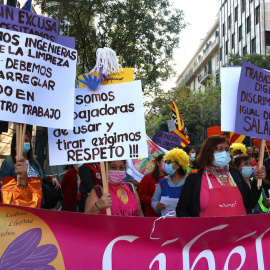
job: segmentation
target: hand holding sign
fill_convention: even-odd
[[[88,86],[91,90],[95,90],[98,87],[101,80],[100,78],[97,78],[97,76],[92,77],[90,73],[88,74],[88,78],[84,73],[83,76],[85,80],[81,79],[79,79],[80,82]]]

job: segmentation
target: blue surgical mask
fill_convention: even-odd
[[[192,162],[195,161],[196,155],[196,153],[191,153],[190,159]]]
[[[23,154],[25,154],[29,152],[30,148],[30,143],[24,143],[23,150]]]
[[[173,164],[166,164],[165,162],[165,170],[168,175],[173,175],[174,174],[176,170],[175,171],[172,167]]]
[[[218,167],[224,167],[228,165],[231,160],[230,155],[228,152],[225,151],[221,152],[214,153],[215,160],[214,158],[213,164]]]
[[[77,165],[78,168],[82,166],[84,163],[81,163]]]
[[[251,177],[251,176],[253,172],[253,168],[251,167],[242,167],[242,172],[241,173],[243,177]]]

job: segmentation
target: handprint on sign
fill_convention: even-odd
[[[97,86],[98,87],[101,80],[100,78],[97,78],[97,76],[92,77],[90,73],[88,74],[88,78],[84,73],[83,76],[85,80],[81,79],[79,79],[80,82],[88,86],[88,88],[92,90],[96,90]]]

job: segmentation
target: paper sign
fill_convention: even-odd
[[[171,198],[163,196],[161,196],[161,198],[160,202],[164,204],[165,204],[165,209],[163,210],[161,210],[161,216],[163,216],[163,217],[170,213],[171,218],[173,215],[175,218],[176,214],[175,211],[177,204],[179,200],[179,198]],[[174,211],[174,216],[173,214]]]
[[[169,132],[176,130],[176,128],[175,121],[173,120],[167,120],[167,123]]]
[[[207,138],[208,138],[215,135],[222,135],[223,131],[222,133],[221,128],[220,126],[213,126],[215,127],[211,127],[207,128]]]
[[[269,140],[270,138],[270,71],[265,70],[258,67],[247,62],[243,61],[242,66],[241,73],[238,90],[237,101],[236,115],[235,124],[235,132],[248,136],[253,137]]]
[[[158,129],[152,139],[156,144],[168,150],[170,150],[174,148],[179,147],[181,146],[181,142],[182,138],[178,136],[171,133],[159,130]]]
[[[96,90],[92,91],[86,87],[76,89],[74,120],[74,126],[73,130],[50,129],[48,132],[49,136],[49,155],[50,165],[73,164],[84,162],[96,162],[114,160],[120,160],[132,158],[143,158],[147,156],[147,150],[145,126],[141,84],[140,80],[128,83],[99,86]]]
[[[102,83],[99,84],[102,85],[108,85],[121,83],[134,81],[134,79],[133,68],[123,68],[123,73],[120,68],[120,74],[118,73],[109,75],[109,80],[105,79],[106,80]],[[83,87],[87,86],[86,85],[80,82],[79,83],[79,88]],[[92,76],[93,77],[96,75],[98,78],[99,74],[100,73],[95,72]],[[83,74],[82,76],[81,74],[78,78],[84,80]],[[88,74],[87,75],[88,77]]]
[[[11,31],[4,29],[0,29],[0,97],[0,120],[22,123],[47,127],[62,128],[67,128],[72,129],[73,125],[73,117],[75,82],[77,54],[76,51],[33,35]]]
[[[6,5],[0,4],[0,28],[8,29],[13,31],[26,33],[36,35],[51,41],[57,42],[58,32],[58,28],[59,22],[56,20],[38,15],[29,11],[24,10],[13,7]]]
[[[224,67],[226,68],[221,68],[221,130],[231,132],[229,131],[234,131],[235,127],[236,107],[237,99],[237,95],[239,80],[240,79],[241,67]]]

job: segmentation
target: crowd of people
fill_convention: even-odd
[[[62,210],[67,211],[92,214],[106,214],[109,208],[112,215],[156,217],[162,216],[191,217],[233,216],[239,215],[268,213],[270,205],[269,199],[270,179],[270,157],[265,158],[263,162],[264,166],[259,169],[259,147],[246,147],[241,143],[230,144],[225,136],[212,136],[205,141],[198,152],[195,147],[188,146],[183,149],[175,148],[156,157],[153,171],[146,174],[139,183],[126,173],[126,164],[125,160],[109,161],[107,170],[108,180],[108,192],[104,192],[100,163],[93,163],[75,164],[66,172],[60,185],[54,177],[43,174],[40,166],[33,154],[30,134],[26,131],[23,152],[23,156],[16,159],[16,135],[12,136],[11,154],[3,161],[0,171],[0,177],[3,181],[2,193],[2,202],[11,204],[52,209],[60,199],[62,203]],[[263,187],[257,187],[258,178],[263,181]],[[20,175],[20,182],[17,186],[16,175]],[[23,197],[27,190],[32,196]]]

